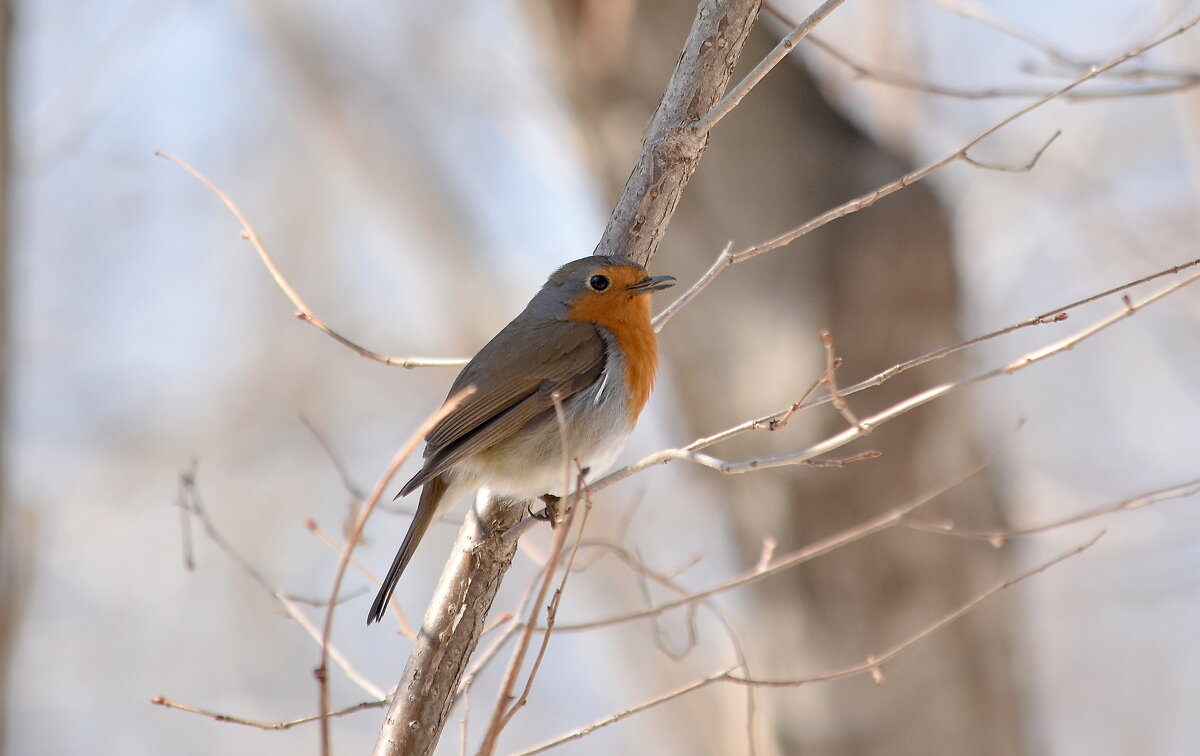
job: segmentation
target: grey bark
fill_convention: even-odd
[[[724,94],[743,46],[758,14],[758,0],[704,0],[700,5],[682,53],[648,129],[637,161],[618,199],[595,254],[624,256],[648,265],[654,254],[687,184],[708,144],[708,132],[689,128],[708,112]]]
[[[526,511],[523,502],[490,499],[478,514],[468,517],[456,541],[451,557],[435,591],[390,707],[374,751],[375,756],[392,756],[433,753],[454,702],[456,690],[484,627],[487,615],[516,550],[516,541],[499,537],[519,520]]]

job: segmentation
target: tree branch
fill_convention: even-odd
[[[296,309],[295,316],[361,356],[384,364],[406,368],[460,366],[466,364],[467,358],[391,357],[365,348],[343,336],[326,325],[304,302],[282,273],[267,250],[261,238],[237,205],[228,195],[206,176],[182,159],[157,150],[154,155],[161,157],[185,170],[203,184],[227,206],[242,226],[242,237],[251,243],[276,284]]]
[[[481,510],[473,509],[458,537],[450,560],[433,595],[419,635],[414,644],[373,753],[377,756],[409,756],[432,753],[437,744],[453,703],[460,680],[485,626],[487,614],[515,553],[517,543],[498,537],[519,520],[524,510],[523,502],[488,497]]]
[[[760,0],[702,0],[678,63],[648,128],[641,152],[616,204],[594,254],[625,256],[648,266],[688,182],[707,146],[710,124],[701,129],[696,127],[725,93],[746,39],[758,14]]]

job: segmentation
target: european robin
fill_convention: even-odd
[[[591,256],[566,264],[553,273],[525,309],[480,350],[453,382],[449,397],[472,385],[475,391],[427,434],[423,468],[403,486],[398,497],[423,487],[415,516],[368,614],[368,624],[380,619],[400,576],[443,501],[451,504],[473,489],[485,487],[495,496],[527,501],[544,495],[564,495],[562,432],[555,413],[553,396],[557,394],[566,418],[566,434],[571,454],[591,477],[606,472],[624,446],[653,388],[657,362],[657,342],[650,318],[650,294],[675,284],[672,276],[650,276],[642,265],[620,256]]]

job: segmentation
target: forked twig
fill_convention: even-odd
[[[969,140],[953,152],[856,198],[843,203],[773,238],[732,253],[726,249],[720,253],[708,271],[664,310],[655,320],[656,330],[660,330],[679,309],[692,300],[725,269],[786,245],[833,221],[869,207],[881,199],[925,178],[958,161],[996,170],[1032,170],[1058,134],[1052,135],[1034,154],[1030,160],[1017,166],[985,163],[971,156],[970,151],[992,135],[1033,111],[1057,99],[1065,97],[1084,84],[1161,45],[1187,32],[1200,23],[1200,16],[1196,16],[1173,30],[1142,46],[1128,51],[1102,64],[1089,67],[1080,75],[1065,85],[1040,97],[995,123]]]
[[[755,67],[739,84],[729,90],[712,108],[708,113],[691,127],[694,132],[707,133],[718,122],[736,107],[753,88],[777,65],[820,23],[845,1],[843,0],[827,0],[790,32]]]

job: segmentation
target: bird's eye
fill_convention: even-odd
[[[588,287],[597,292],[601,292],[607,289],[610,284],[608,277],[601,275],[593,275],[588,281]]]

